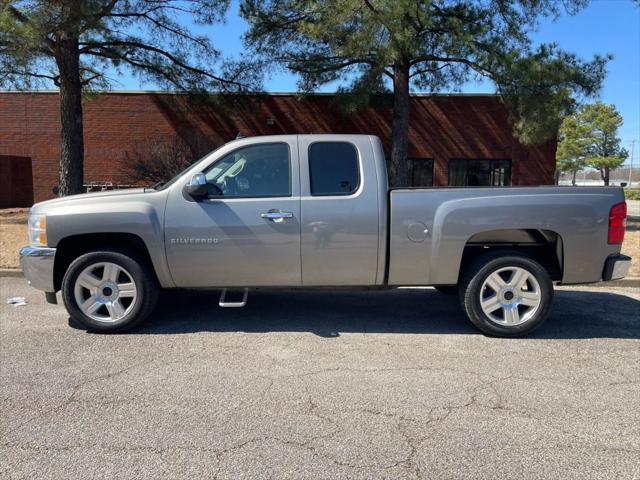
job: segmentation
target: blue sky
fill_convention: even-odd
[[[588,7],[574,16],[563,16],[556,21],[546,20],[541,23],[540,28],[531,35],[535,42],[555,42],[563,49],[578,54],[581,58],[589,59],[595,54],[613,54],[614,58],[608,66],[608,74],[599,98],[606,103],[614,103],[624,118],[624,124],[619,133],[625,147],[630,151],[630,141],[635,139],[635,165],[639,166],[640,148],[640,9],[630,0],[593,0]],[[243,48],[241,37],[247,28],[246,24],[237,14],[237,2],[233,1],[227,16],[226,24],[207,28],[207,34],[211,36],[216,46],[227,56],[236,57],[242,54]],[[267,91],[276,92],[290,92],[296,90],[296,76],[282,72],[266,80],[265,85]],[[153,88],[153,85],[139,83],[135,78],[124,77],[119,85],[113,85],[117,89],[130,89]],[[488,83],[469,83],[463,88],[463,92],[472,93],[493,93],[493,86]],[[324,87],[323,91],[335,91],[335,85]]]

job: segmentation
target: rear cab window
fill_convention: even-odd
[[[360,175],[357,148],[349,142],[315,142],[309,146],[308,151],[310,182],[310,192],[312,196],[324,196],[351,195],[358,189],[360,182]]]

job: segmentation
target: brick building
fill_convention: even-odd
[[[220,103],[189,103],[186,96],[168,93],[138,92],[112,92],[89,97],[84,102],[85,184],[102,184],[127,185],[131,183],[122,167],[127,155],[145,141],[160,141],[176,136],[212,149],[236,137],[239,132],[246,136],[287,133],[365,133],[379,135],[389,155],[391,115],[390,103],[381,97],[380,105],[364,108],[352,114],[343,114],[332,95],[314,95],[302,98],[292,94],[275,94],[233,97]],[[412,110],[409,137],[409,163],[412,186],[472,185],[537,185],[553,183],[556,141],[533,147],[522,146],[513,136],[507,113],[496,95],[414,95],[412,99]],[[58,184],[59,136],[59,98],[56,92],[21,93],[0,91],[0,207],[24,206],[53,197],[52,189]]]

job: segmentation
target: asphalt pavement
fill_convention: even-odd
[[[482,336],[466,320],[454,299],[427,288],[376,292],[253,292],[244,309],[219,309],[214,292],[173,292],[165,296],[150,320],[130,333],[115,335],[92,334],[70,326],[64,307],[45,304],[42,294],[27,287],[23,278],[0,278],[1,404],[0,478],[109,478],[126,479],[191,478],[358,479],[439,478],[640,479],[640,288],[559,289],[551,319],[527,339],[498,339]],[[10,296],[26,296],[28,305],[16,307],[4,303]]]

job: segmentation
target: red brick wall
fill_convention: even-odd
[[[108,93],[86,99],[84,103],[85,145],[85,183],[110,181],[121,184],[130,183],[121,170],[125,152],[143,140],[177,134],[186,137],[196,134],[205,137],[214,147],[236,137],[238,131],[245,135],[289,133],[366,133],[381,136],[388,155],[391,117],[390,106],[368,107],[350,115],[342,114],[333,96],[317,95],[301,99],[295,95],[279,95],[244,97],[234,103],[190,105],[182,95],[147,93]],[[448,180],[447,162],[451,158],[512,158],[513,185],[553,184],[556,141],[537,147],[524,147],[513,138],[506,111],[496,96],[448,96],[413,96],[409,138],[409,157],[435,158],[434,185],[446,185]],[[58,183],[57,166],[59,155],[59,99],[56,93],[0,93],[0,155],[14,155],[31,157],[33,162],[34,201],[39,201],[53,197],[52,188]]]
[[[53,197],[51,190],[58,182],[58,163],[60,152],[58,98],[58,94],[4,93],[0,93],[0,155],[30,157],[32,161],[33,189],[34,201],[41,201]]]

